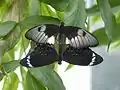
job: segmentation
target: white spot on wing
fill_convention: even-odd
[[[92,62],[95,62],[95,58],[97,57],[93,57],[92,60]]]
[[[83,30],[79,29],[78,31],[78,35],[83,36]]]
[[[67,37],[66,40],[66,44],[70,44],[70,41]]]
[[[54,44],[55,40],[55,37],[54,36],[50,36],[52,37],[48,38],[47,43],[52,44]]]
[[[92,57],[93,57],[97,56],[93,53]]]
[[[89,62],[91,63],[87,66],[92,66],[93,64],[93,62]]]
[[[27,60],[27,64],[29,67],[33,67],[30,62],[30,56],[28,56],[26,62]]]
[[[94,64],[96,58],[94,53],[93,52],[92,59],[92,60],[89,65],[90,66]]]
[[[29,57],[28,55],[27,60],[30,59],[30,55]]]
[[[29,67],[34,67],[29,63],[27,63]]]
[[[83,42],[84,47],[85,46],[89,46],[88,42],[86,38],[87,37],[81,37]]]
[[[75,47],[79,47],[79,42],[77,37],[75,37],[75,42],[77,46]]]
[[[31,59],[27,58],[27,64],[29,67],[33,67],[30,62],[30,60]]]
[[[71,42],[73,47],[76,47],[76,45],[73,37],[71,40]]]
[[[84,47],[83,44],[81,37],[82,36],[78,36],[79,42],[79,47],[82,47],[80,48]]]

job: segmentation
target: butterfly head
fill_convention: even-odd
[[[60,26],[60,27],[64,27],[64,22],[61,21]]]

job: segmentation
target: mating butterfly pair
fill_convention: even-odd
[[[103,61],[103,58],[101,56],[97,54],[88,47],[94,47],[98,45],[98,42],[96,38],[90,33],[80,28],[71,26],[65,26],[62,24],[59,26],[52,24],[42,24],[44,25],[39,25],[35,27],[34,27],[28,31],[27,32],[25,35],[26,38],[35,42],[36,44],[36,46],[30,50],[26,57],[21,60],[20,64],[27,67],[38,67],[48,65],[53,63],[57,61],[58,61],[59,65],[62,61],[65,61],[71,64],[76,65],[89,66],[87,65],[93,66],[99,64]],[[49,44],[49,42],[48,42],[51,37],[55,37],[53,38],[58,41],[58,54],[56,51],[53,44]]]

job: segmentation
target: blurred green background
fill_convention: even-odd
[[[60,20],[61,21],[65,22],[65,25],[70,25],[80,27],[85,29],[91,32],[95,35],[99,42],[99,46],[108,45],[108,49],[110,50],[115,48],[119,46],[120,44],[120,1],[118,0],[0,0],[0,78],[4,83],[3,87],[0,87],[3,90],[17,90],[19,82],[20,83],[22,83],[23,89],[26,90],[65,90],[65,87],[60,77],[57,73],[57,64],[55,64],[39,68],[31,69],[26,69],[19,65],[19,62],[23,57],[25,55],[29,45],[30,45],[30,41],[26,40],[24,36],[25,32],[32,27],[39,24],[43,24],[47,23],[54,24],[60,24]],[[19,80],[18,76],[19,75],[14,72],[19,66],[19,74],[22,78],[22,80]],[[65,69],[67,70],[73,67],[73,65],[67,65],[69,66]],[[92,25],[99,25],[96,27],[92,27]],[[93,30],[90,29],[92,28]]]

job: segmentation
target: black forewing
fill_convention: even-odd
[[[64,56],[63,60],[71,64],[76,65],[87,66],[90,65],[88,66],[93,66],[99,64],[103,61],[103,58],[99,55],[94,52],[90,49],[89,48],[79,49],[69,46],[65,51],[63,54],[63,58]]]
[[[44,25],[39,25],[32,28],[26,32],[25,37],[28,39],[33,41],[37,43],[47,43],[48,39],[52,36],[53,36],[59,32],[59,26],[52,24],[42,24]]]
[[[69,43],[72,47],[79,48],[94,47],[98,45],[98,42],[95,36],[85,30],[82,29],[77,27],[69,26],[65,26],[61,28],[63,35],[64,33],[66,37],[69,41]]]
[[[20,64],[26,67],[39,67],[51,64],[55,62],[56,60],[57,62],[57,53],[53,47],[49,44],[42,44],[38,45],[35,49],[36,50],[32,50],[34,51],[32,52],[24,58],[21,60]]]

